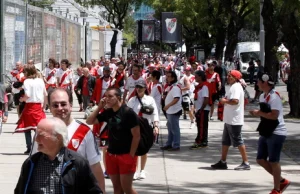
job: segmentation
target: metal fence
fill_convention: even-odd
[[[2,59],[1,72],[6,74],[14,68],[16,62],[20,61],[25,64],[27,60],[33,59],[35,62],[37,67],[43,69],[49,58],[54,58],[59,61],[64,58],[67,58],[72,64],[77,65],[80,63],[81,50],[81,46],[80,42],[81,38],[81,32],[82,26],[78,23],[62,16],[30,5],[26,6],[24,2],[20,0],[1,0],[2,30],[2,37],[1,44],[2,42],[1,57]]]

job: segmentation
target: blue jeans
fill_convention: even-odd
[[[167,114],[167,120],[168,135],[168,139],[166,143],[167,146],[172,146],[174,148],[179,148],[180,146],[180,132],[179,121],[180,115],[172,114]]]
[[[25,136],[26,144],[27,149],[31,150],[32,143],[31,130],[24,132]]]

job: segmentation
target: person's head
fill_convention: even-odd
[[[16,61],[16,68],[17,70],[21,70],[23,67],[23,66],[22,62],[18,61],[17,63]]]
[[[152,81],[159,81],[159,80],[161,76],[161,75],[160,71],[155,70],[151,73]]]
[[[267,73],[266,73],[262,74],[262,75],[258,77],[258,81],[257,83],[260,90],[266,93],[270,91],[270,90],[274,88],[275,83],[273,77]]]
[[[96,63],[96,61],[97,60],[93,59],[91,61],[92,66],[95,67]]]
[[[32,59],[30,60],[28,60],[27,65],[33,66],[34,64],[34,60]]]
[[[110,62],[110,60],[108,59],[106,59],[104,65],[105,66],[109,66]]]
[[[60,68],[60,65],[58,61],[55,65],[55,68],[58,68],[56,69]]]
[[[89,77],[90,73],[89,74],[89,69],[86,67],[82,69],[82,72],[85,77]]]
[[[186,75],[189,76],[191,73],[192,69],[191,65],[187,65],[184,70]]]
[[[195,72],[195,81],[200,84],[206,81],[206,75],[204,71],[198,70],[196,71]]]
[[[110,68],[108,66],[104,66],[103,69],[103,77],[105,78],[109,78],[111,73]]]
[[[175,72],[176,71],[169,71],[167,72],[166,73],[166,78],[168,83],[171,84],[177,83],[178,79],[177,81],[177,76]]]
[[[154,71],[155,70],[155,66],[153,62],[150,62],[148,66],[148,69],[150,73]]]
[[[123,62],[119,62],[117,66],[118,66],[118,69],[116,69],[120,72],[124,71],[125,67],[124,63]]]
[[[54,58],[49,58],[48,63],[49,61],[48,66],[51,70],[52,69],[54,68],[57,62],[56,61]]]
[[[72,105],[72,98],[70,93],[66,90],[61,88],[57,88],[48,94],[48,99],[50,110],[53,116],[59,118],[65,122],[65,123],[69,121],[71,117]]]
[[[209,60],[207,63],[209,72],[210,71],[214,71],[215,66],[215,62],[214,64],[212,60]]]
[[[132,68],[132,72],[134,76],[139,77],[140,77],[141,71],[141,66],[137,64],[134,64]]]
[[[229,72],[227,76],[227,81],[229,85],[231,85],[237,82],[239,82],[239,81],[242,77],[242,75],[240,71],[236,70],[233,70],[229,71]]]
[[[138,80],[135,85],[137,95],[141,98],[146,94],[144,93],[148,94],[147,91],[147,85],[145,80],[141,79],[142,80]]]
[[[54,118],[49,118],[43,119],[38,123],[36,131],[36,136],[35,140],[37,143],[38,147],[38,151],[43,153],[49,156],[55,156],[62,147],[66,147],[68,143],[68,136],[67,127],[66,125],[61,119],[53,117]]]
[[[86,63],[85,64],[88,69],[91,69],[92,66],[92,62],[90,61],[86,61]]]
[[[108,88],[105,93],[105,97],[106,105],[107,108],[112,108],[121,106],[122,100],[121,98],[122,94],[121,90],[118,88],[117,88],[111,87],[113,88]]]
[[[65,70],[69,67],[69,61],[66,59],[62,59],[61,61],[61,65],[60,63],[62,69]]]
[[[36,78],[37,76],[37,71],[35,67],[36,66],[32,66],[26,65],[26,67],[24,69],[24,76],[27,78]]]
[[[259,60],[256,60],[257,65],[260,66],[261,64],[261,60],[257,59]]]
[[[77,73],[80,77],[83,73],[83,68],[82,67],[78,67],[77,69]]]

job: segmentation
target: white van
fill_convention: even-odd
[[[258,60],[260,57],[260,43],[258,42],[241,42],[237,44],[235,52],[235,57],[238,58],[239,58],[240,66],[240,70],[243,75],[243,76],[247,75],[248,75],[247,69],[248,69],[251,58],[254,58],[254,60]],[[255,66],[257,66],[256,64],[255,62]],[[249,76],[246,76],[247,77]]]

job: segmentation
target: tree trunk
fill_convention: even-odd
[[[279,63],[278,65],[276,54],[277,50],[273,48],[278,45],[277,42],[278,35],[277,26],[274,21],[275,21],[274,10],[274,6],[272,0],[264,0],[263,8],[261,13],[264,21],[265,33],[265,72],[267,72],[272,75],[272,76],[277,82],[278,68]]]
[[[232,15],[232,17],[228,26],[228,33],[227,31],[228,42],[226,46],[225,56],[225,60],[226,60],[233,57],[234,53],[234,51],[238,42],[238,32],[239,30],[237,29],[236,22]]]
[[[287,0],[282,7],[279,18],[280,18],[281,30],[284,35],[285,46],[289,49],[290,62],[291,74],[288,76],[291,76],[292,82],[291,90],[292,94],[290,110],[293,116],[300,118],[300,75],[299,77],[300,71],[300,47],[299,49],[300,41],[300,33],[299,18],[297,19],[296,13],[298,9],[292,8],[295,4],[289,0]]]
[[[111,58],[114,58],[116,54],[114,53],[116,53],[116,49],[117,39],[118,31],[117,30],[113,30],[114,34],[113,35],[110,43],[111,49]]]
[[[226,29],[220,27],[218,28],[217,29],[216,40],[215,57],[218,60],[222,59],[223,52],[225,45],[226,33]]]

